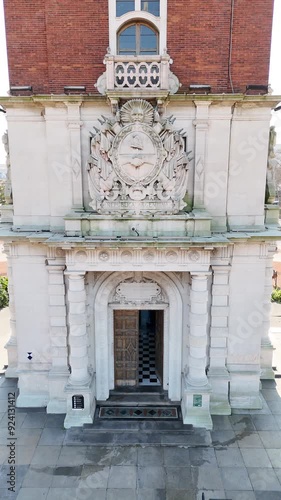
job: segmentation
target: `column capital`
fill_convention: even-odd
[[[18,248],[17,245],[12,242],[8,243],[9,242],[4,242],[3,244],[4,252],[3,252],[7,257],[8,259],[13,257],[17,257],[18,256],[17,251]]]
[[[217,273],[229,273],[231,269],[231,265],[211,265],[212,270]]]
[[[60,273],[64,271],[66,267],[65,265],[60,263],[56,263],[55,261],[52,262],[51,260],[47,259],[46,260],[46,267],[48,270],[48,272],[53,273],[58,272]]]
[[[71,279],[75,280],[76,279],[84,279],[86,274],[86,271],[70,271],[66,269],[64,272],[64,275]]]
[[[190,276],[191,274],[192,279],[204,279],[211,275],[213,273],[210,271],[190,271]]]

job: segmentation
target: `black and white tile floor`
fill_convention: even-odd
[[[148,330],[140,331],[139,344],[139,386],[160,386],[161,384],[156,372],[155,363],[155,333]]]

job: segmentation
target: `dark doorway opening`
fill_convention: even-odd
[[[114,350],[115,388],[125,387],[142,391],[146,389],[160,389],[163,383],[163,334],[164,314],[164,310],[114,310]]]
[[[139,312],[139,386],[161,386],[163,377],[163,321],[161,317],[163,315],[163,311],[149,310],[143,310]]]

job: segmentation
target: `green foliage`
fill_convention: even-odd
[[[277,287],[277,288],[274,289],[271,296],[271,300],[272,302],[281,303],[281,289]]]
[[[9,305],[8,282],[8,278],[4,276],[0,276],[0,310]]]
[[[4,205],[5,203],[5,182],[1,180],[0,181],[0,205]]]

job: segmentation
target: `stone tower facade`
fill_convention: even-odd
[[[212,429],[212,414],[230,414],[232,408],[261,409],[259,390],[260,378],[273,378],[271,344],[268,336],[271,283],[271,263],[276,241],[278,213],[274,205],[265,204],[270,111],[278,100],[267,93],[273,0],[256,0],[254,10],[247,0],[215,2],[172,0],[87,0],[80,2],[45,0],[28,1],[5,2],[5,11],[11,95],[0,100],[7,110],[12,198],[2,211],[0,239],[4,240],[9,262],[11,309],[11,338],[7,345],[9,361],[6,377],[19,377],[18,407],[46,406],[48,413],[65,413],[65,428],[92,422],[97,405],[105,405],[113,391],[132,389],[135,402],[141,387],[165,393],[168,403],[181,405],[183,422]],[[143,356],[146,337],[150,338],[147,359]]]

